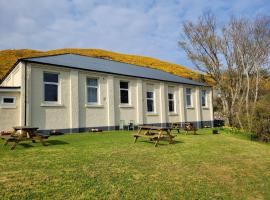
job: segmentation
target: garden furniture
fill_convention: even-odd
[[[190,132],[188,131],[192,131],[195,136],[196,134],[197,129],[198,128],[194,127],[193,123],[189,122],[187,123],[185,123],[185,128],[184,129],[186,132],[186,134]]]
[[[15,149],[16,145],[20,142],[23,141],[27,141],[31,140],[33,143],[37,141],[36,140],[41,142],[44,147],[46,145],[44,141],[44,139],[48,139],[49,135],[43,135],[37,132],[38,128],[37,127],[23,126],[15,126],[17,127],[13,127],[14,131],[11,135],[2,135],[1,138],[5,140],[5,144],[3,145],[6,145],[11,142],[13,142],[11,149]]]
[[[181,122],[174,122],[172,123],[171,124],[171,129],[173,130],[177,130],[178,133],[180,133],[181,126]]]
[[[148,138],[152,141],[155,141],[155,146],[156,148],[160,140],[164,140],[164,139],[169,141],[169,145],[170,144],[174,143],[173,139],[174,137],[171,133],[171,127],[166,127],[150,126],[146,126],[142,125],[141,127],[140,125],[137,133],[133,135],[135,138],[134,143],[136,143],[137,139],[140,137]]]

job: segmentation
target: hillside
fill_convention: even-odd
[[[0,51],[0,80],[7,72],[16,62],[19,58],[32,57],[37,57],[39,56],[50,55],[68,53],[74,53],[82,55],[89,56],[106,59],[133,64],[141,66],[148,67],[161,70],[183,77],[199,81],[204,81],[205,77],[201,74],[185,67],[167,62],[163,61],[153,58],[142,56],[123,54],[104,50],[98,49],[82,49],[69,48],[65,49],[59,49],[47,51],[40,51],[28,49],[12,50],[4,50]],[[206,78],[209,83],[210,78]]]

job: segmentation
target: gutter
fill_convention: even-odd
[[[25,73],[24,82],[25,86],[24,95],[25,96],[24,99],[24,112],[25,110],[24,117],[24,126],[28,125],[27,124],[27,118],[26,120],[27,116],[27,62],[25,62]]]

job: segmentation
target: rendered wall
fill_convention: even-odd
[[[160,109],[160,82],[156,81],[145,80],[144,82],[143,80],[143,100],[144,114],[144,118],[143,122],[144,124],[148,124],[163,123],[161,122]],[[152,113],[148,113],[147,110],[146,91],[153,91],[154,93],[154,112]]]
[[[136,79],[127,77],[124,77],[118,76],[114,78],[114,93],[115,113],[115,117],[116,125],[119,125],[121,119],[122,120],[127,124],[131,122],[129,121],[135,121],[133,122],[138,123],[137,116],[136,108],[137,102],[137,93],[136,88],[137,90],[137,84]],[[124,81],[128,82],[129,92],[129,104],[121,104],[120,101],[120,81]]]
[[[13,128],[12,127],[21,125],[20,122],[20,111],[21,113],[20,106],[20,92],[0,92],[0,96],[16,97],[16,106],[13,108],[4,107],[0,106],[0,131],[4,131],[13,130]]]
[[[207,92],[206,105],[204,108],[203,106],[201,110],[202,116],[201,115],[202,120],[200,121],[212,121],[213,115],[212,99],[212,90],[210,89],[206,89]]]
[[[208,96],[207,101],[208,108],[201,108],[200,103],[200,92],[201,88],[197,87],[151,80],[101,73],[49,66],[34,64],[29,64],[27,72],[29,78],[27,82],[28,86],[27,91],[29,109],[27,119],[28,125],[37,126],[42,130],[55,129],[74,129],[92,127],[112,127],[119,126],[120,120],[124,120],[127,125],[131,120],[138,124],[161,124],[173,122],[183,122],[188,121],[201,123],[201,121],[212,121],[212,111],[211,90],[208,91]],[[59,73],[60,83],[60,98],[61,100],[59,105],[46,105],[43,101],[43,72],[52,72]],[[87,102],[86,77],[94,77],[99,79],[99,103],[96,105],[89,105]],[[120,93],[119,84],[120,80],[129,82],[130,105],[120,105]],[[155,95],[154,99],[155,113],[147,113],[146,96],[147,90],[153,90]],[[185,87],[192,87],[192,99],[193,105],[190,109],[186,107],[185,98]],[[168,92],[173,92],[175,99],[175,113],[168,113]]]
[[[79,110],[80,124],[79,122],[80,127],[101,127],[108,126],[108,114],[107,93],[107,75],[81,71],[80,73],[79,71],[79,96],[74,98],[79,98]],[[87,103],[86,78],[89,77],[98,78],[99,88],[98,94],[99,98],[99,104],[97,105],[88,105]]]
[[[166,112],[168,113],[167,122],[169,123],[176,122],[180,122],[181,120],[180,113],[181,115],[180,105],[181,107],[180,100],[179,85],[173,84],[168,84],[168,93],[170,93],[174,94],[174,100],[175,104],[174,102],[175,111],[171,113],[169,112],[169,108],[167,105]],[[167,96],[169,95],[165,96],[168,98]]]
[[[70,128],[70,86],[71,88],[70,81],[70,74],[69,70],[62,69],[58,69],[57,67],[49,67],[44,66],[40,67],[34,66],[36,67],[31,67],[31,78],[28,82],[28,87],[29,91],[31,85],[31,91],[28,92],[27,97],[31,97],[29,106],[32,108],[28,112],[29,121],[28,125],[37,126],[41,129],[55,129]],[[57,105],[48,105],[43,102],[43,93],[44,89],[43,80],[43,71],[48,72],[59,73],[59,77],[60,83],[59,85],[60,89],[60,103]],[[28,71],[28,76],[30,73],[30,71]]]
[[[186,99],[185,96],[184,96],[185,104],[186,117],[186,121],[191,122],[197,121],[197,113],[199,108],[198,108],[197,101],[198,101],[196,97],[196,87],[192,86],[188,86],[189,89],[190,87],[192,90],[192,106],[188,107],[187,107],[186,103]],[[186,95],[186,91],[185,88],[187,88],[187,87],[184,87],[184,94],[185,95]]]
[[[5,79],[1,85],[2,86],[21,86],[22,80],[22,63],[19,63]]]

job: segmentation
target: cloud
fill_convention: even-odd
[[[69,47],[86,48],[99,48],[126,53],[150,56],[192,67],[192,65],[187,59],[182,51],[178,48],[177,43],[179,36],[181,23],[186,20],[194,20],[206,10],[209,9],[216,13],[221,22],[228,19],[231,14],[254,16],[259,13],[266,14],[270,7],[267,2],[262,0],[254,1],[248,0],[228,1],[222,0],[210,2],[205,0],[130,0],[51,0],[43,0],[38,1],[34,0],[0,0],[0,49],[13,48],[30,48],[44,50]]]

